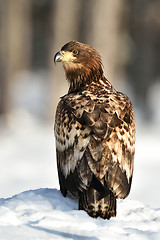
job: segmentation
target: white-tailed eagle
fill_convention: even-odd
[[[105,78],[100,55],[95,49],[88,45],[75,41],[71,41],[63,46],[60,51],[55,54],[54,62],[62,62],[69,85],[69,90],[67,94],[62,97],[57,107],[54,130],[55,132],[57,161],[60,189],[63,195],[66,196],[68,191],[79,198],[79,209],[84,210],[92,217],[100,217],[105,219],[109,219],[116,216],[116,198],[125,198],[129,195],[132,179],[134,158],[135,146],[135,126],[134,111],[131,103],[128,97],[124,94],[115,90],[109,81]]]

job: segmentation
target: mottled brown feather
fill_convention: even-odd
[[[57,108],[55,122],[55,132],[57,155],[57,162],[61,192],[65,197],[68,191],[79,197],[79,208],[88,212],[88,214],[94,217],[100,216],[108,219],[112,216],[116,216],[116,198],[124,198],[129,194],[130,190],[133,172],[135,133],[135,124],[133,107],[127,96],[115,90],[107,79],[103,75],[101,60],[99,54],[92,48],[87,45],[75,42],[71,42],[63,47],[62,50],[69,51],[76,47],[80,53],[75,62],[63,64],[66,72],[66,76],[70,84],[69,93],[62,97]]]

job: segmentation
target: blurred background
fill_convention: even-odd
[[[160,181],[159,177],[160,165],[160,13],[160,1],[156,0],[129,1],[125,0],[52,0],[0,0],[0,197],[8,197],[25,190],[43,187],[54,187],[59,188],[56,167],[55,146],[53,132],[54,115],[59,98],[66,93],[68,88],[61,63],[54,67],[53,60],[54,54],[67,42],[71,40],[77,40],[92,45],[102,56],[106,76],[116,89],[127,94],[134,105],[136,120],[136,145],[135,168],[132,189],[130,197],[141,201],[154,207],[158,207],[160,200]]]

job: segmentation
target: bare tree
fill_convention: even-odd
[[[106,77],[112,81],[116,81],[123,72],[125,67],[126,61],[126,57],[127,52],[125,38],[125,29],[122,29],[122,22],[123,16],[125,9],[125,5],[126,1],[124,0],[119,1],[115,0],[99,0],[101,1],[94,0],[93,18],[92,16],[94,28],[92,34],[92,44],[98,49],[102,56],[105,69],[105,73]]]
[[[13,80],[16,73],[21,70],[28,68],[29,64],[31,50],[30,49],[31,46],[30,42],[31,38],[30,37],[31,33],[30,16],[31,13],[30,8],[30,0],[25,1],[17,0],[14,1],[10,0],[5,1],[1,2],[1,15],[0,13],[1,19],[1,27],[0,42],[1,40],[0,53],[1,72],[0,85],[1,90],[0,99],[0,113],[6,113],[10,107],[9,92],[10,88],[12,92]]]
[[[53,19],[53,48],[51,52],[51,56],[48,58],[52,59],[56,51],[60,50],[60,49],[65,43],[70,41],[73,40],[77,40],[78,32],[78,21],[79,5],[80,1],[70,0],[56,0],[56,4],[54,5],[53,12],[54,10]],[[53,69],[53,89],[52,108],[55,108],[59,99],[59,97],[65,94],[67,90],[67,83],[65,80],[64,71],[60,70],[63,66],[61,64],[57,64],[56,69],[53,65],[53,61],[52,64],[51,69]]]

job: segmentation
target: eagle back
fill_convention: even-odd
[[[65,178],[75,171],[82,162],[86,169],[85,174],[83,170],[79,171],[78,176],[80,180],[80,188],[87,189],[91,182],[93,173],[100,182],[104,177],[108,186],[113,192],[116,197],[124,198],[128,195],[130,188],[133,171],[134,143],[135,139],[134,113],[132,105],[129,99],[125,95],[110,88],[103,83],[103,82],[96,86],[96,82],[83,91],[76,93],[71,93],[62,97],[57,109],[55,127],[55,131],[57,154],[57,158],[58,168],[62,171]]]

